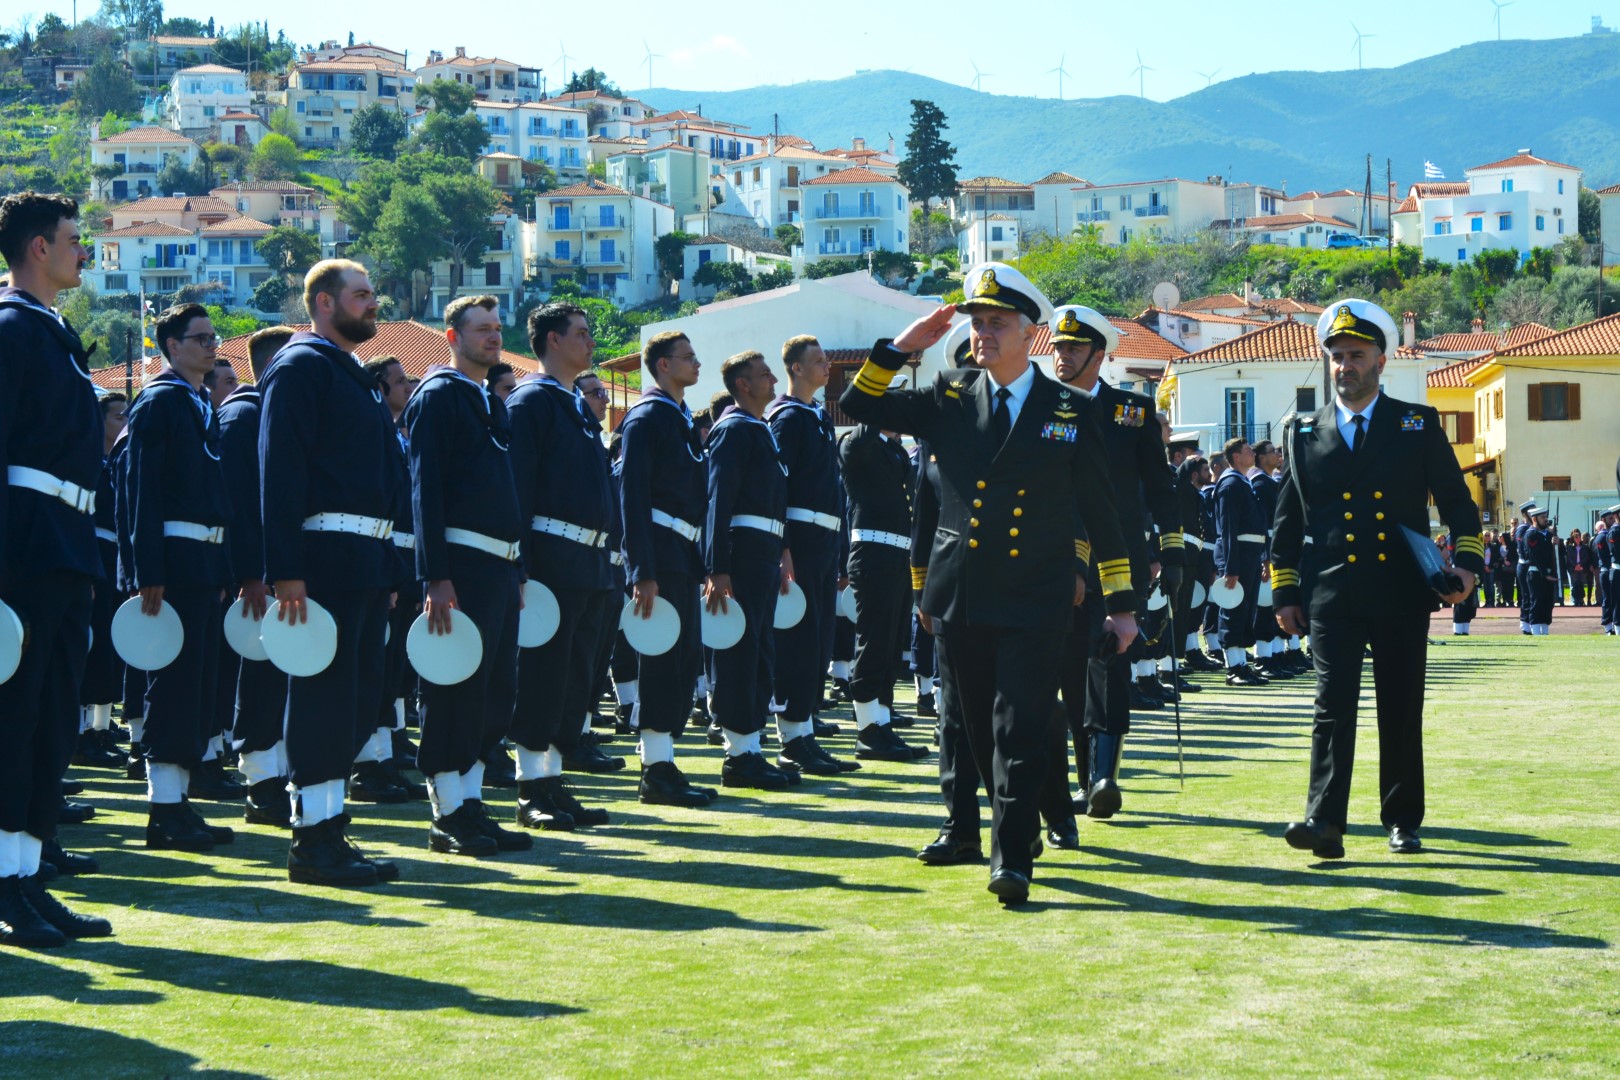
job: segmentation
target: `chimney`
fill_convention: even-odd
[[[866,149],[865,139],[861,137],[852,137],[852,149],[856,151],[862,151]]]
[[[1249,280],[1245,280],[1244,285],[1244,301],[1247,306],[1252,306],[1253,302],[1252,291],[1252,285]]]
[[[100,128],[101,124],[99,119],[93,119],[89,125],[89,136],[91,141],[96,141],[100,139]]]
[[[777,148],[777,139],[775,135],[771,134],[766,137],[766,155],[775,155]]]
[[[1481,318],[1477,317],[1472,320],[1470,333],[1475,334],[1480,334],[1484,332],[1484,324]]]
[[[891,158],[895,152],[895,144],[893,136],[891,134],[888,139],[888,154]]]
[[[1403,313],[1402,336],[1402,344],[1409,348],[1415,344],[1416,322],[1415,312],[1407,311]]]
[[[466,54],[465,46],[455,46],[455,53],[457,58],[465,58]]]

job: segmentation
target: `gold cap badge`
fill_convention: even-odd
[[[974,297],[995,297],[1002,289],[996,279],[994,270],[988,269],[983,272],[975,289]]]

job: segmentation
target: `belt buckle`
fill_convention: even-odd
[[[57,493],[58,499],[81,513],[88,512],[87,501],[93,497],[93,493],[86,489],[60,481],[61,485]]]
[[[373,519],[372,528],[372,538],[377,539],[381,539],[385,538],[385,526],[387,523],[382,519]]]

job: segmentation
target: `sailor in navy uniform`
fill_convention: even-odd
[[[722,786],[782,791],[800,780],[800,771],[838,772],[816,745],[808,719],[797,726],[781,723],[781,767],[771,765],[762,752],[760,736],[770,711],[774,658],[773,626],[778,594],[794,572],[792,559],[783,546],[787,483],[774,437],[761,415],[772,398],[776,381],[761,353],[748,351],[728,358],[722,366],[724,385],[735,402],[724,409],[713,424],[706,444],[708,511],[703,537],[706,612],[719,613],[737,604],[746,619],[742,635],[731,647],[710,649],[710,710],[721,731],[725,752]]]
[[[1230,467],[1216,481],[1213,499],[1216,533],[1214,560],[1217,577],[1242,588],[1242,602],[1219,612],[1219,632],[1225,655],[1228,685],[1251,687],[1269,684],[1269,680],[1248,662],[1248,651],[1254,640],[1254,616],[1263,569],[1268,528],[1252,485],[1245,475],[1254,462],[1254,451],[1246,439],[1235,437],[1226,441],[1224,452]]]
[[[1611,536],[1620,510],[1620,506],[1612,506],[1603,510],[1600,516],[1601,526],[1594,531],[1591,541],[1597,565],[1596,589],[1601,615],[1602,626],[1606,635],[1613,635],[1615,631],[1615,593],[1613,577],[1615,566],[1611,554]]]
[[[840,441],[839,452],[851,523],[848,577],[856,603],[856,650],[850,685],[857,726],[857,758],[907,762],[927,757],[927,747],[907,745],[890,723],[897,658],[902,648],[902,631],[910,625],[911,587],[906,567],[911,540],[911,494],[913,483],[910,460],[895,434],[862,424]]]
[[[697,380],[700,364],[688,338],[676,331],[651,337],[642,351],[647,375],[654,383],[621,422],[622,450],[616,469],[619,478],[627,578],[636,603],[632,617],[650,618],[653,599],[662,597],[675,608],[682,626],[677,643],[663,654],[639,657],[638,698],[633,721],[640,729],[639,751],[643,767],[639,797],[644,803],[702,807],[716,797],[715,789],[692,786],[674,762],[674,739],[685,729],[701,659],[698,580],[703,569],[699,540],[707,511],[706,461],[683,396]]]
[[[215,689],[221,644],[220,597],[233,580],[226,538],[231,514],[219,452],[219,427],[201,377],[214,366],[217,335],[203,306],[189,303],[171,308],[157,318],[155,338],[168,363],[164,371],[148,382],[129,411],[125,483],[118,496],[127,505],[133,563],[129,573],[141,597],[143,615],[156,616],[166,602],[178,615],[185,634],[179,656],[164,669],[152,672],[147,691],[143,741],[146,746],[149,813],[145,842],[148,848],[202,851],[234,839],[230,828],[209,826],[186,799],[190,771],[199,767],[211,736],[216,737]]]
[[[82,720],[74,764],[123,769],[126,757],[118,748],[111,729],[112,705],[123,696],[124,666],[112,644],[110,632],[111,620],[124,597],[116,587],[118,552],[112,467],[104,461],[96,491],[95,525],[105,576],[94,592],[91,623],[92,637],[80,694]],[[125,424],[128,402],[124,394],[98,391],[97,396],[103,419],[103,445],[109,458]]]
[[[54,841],[63,802],[60,784],[72,752],[90,619],[92,583],[104,574],[94,525],[94,496],[103,453],[102,418],[88,374],[89,353],[72,327],[53,308],[61,291],[77,287],[89,250],[81,243],[77,202],[64,196],[22,192],[0,200],[0,256],[9,264],[10,284],[0,288],[0,463],[7,483],[0,487],[0,597],[28,628],[29,640],[10,679],[0,685],[0,706],[7,752],[0,755],[0,943],[29,947],[61,946],[67,938],[109,935],[109,922],[72,913],[44,888],[39,873],[44,846]]]
[[[606,549],[609,562],[612,602],[599,630],[591,685],[593,694],[603,698],[616,688],[611,672],[614,652],[619,639],[618,612],[622,604],[625,588],[622,542],[623,531],[620,515],[618,492],[612,478],[612,449],[605,445],[603,452],[609,473],[609,522]],[[594,437],[602,441],[611,395],[597,372],[587,369],[574,378],[577,405]],[[587,731],[582,737],[594,742],[610,738]]]
[[[1110,480],[1118,530],[1129,554],[1131,579],[1146,588],[1157,577],[1160,589],[1173,597],[1181,582],[1184,544],[1173,475],[1166,459],[1152,398],[1118,389],[1100,378],[1102,363],[1118,347],[1119,333],[1106,317],[1086,306],[1071,305],[1057,309],[1050,322],[1056,376],[1064,384],[1090,396],[1092,414],[1097,418],[1107,456],[1092,465]],[[1124,740],[1130,729],[1132,675],[1141,689],[1135,700],[1145,707],[1162,708],[1153,661],[1145,659],[1145,642],[1126,653],[1100,654],[1112,605],[1103,585],[1101,568],[1094,568],[1088,581],[1086,602],[1076,613],[1062,675],[1063,700],[1072,732],[1089,817],[1110,818],[1121,806],[1118,778]],[[1078,846],[1078,834],[1058,829],[1048,839],[1060,846]],[[1086,507],[1086,523],[1093,522],[1096,512]]]
[[[450,610],[459,608],[477,627],[483,648],[476,672],[459,683],[444,686],[423,679],[418,767],[427,779],[433,817],[428,843],[435,852],[477,857],[531,848],[530,836],[497,825],[482,799],[484,757],[511,728],[517,695],[517,633],[522,587],[521,542],[526,534],[513,475],[511,427],[503,401],[485,385],[488,371],[500,359],[502,334],[498,299],[488,296],[466,296],[451,302],[444,313],[453,366],[431,370],[414,392],[402,416],[408,433],[417,576],[424,585],[424,614],[431,634],[454,634]]]
[[[1269,680],[1289,679],[1300,673],[1286,660],[1287,638],[1280,635],[1272,603],[1260,604],[1257,596],[1253,628],[1254,667]],[[1252,446],[1255,463],[1247,476],[1259,506],[1261,519],[1266,525],[1266,542],[1262,554],[1262,561],[1269,565],[1271,535],[1279,484],[1272,472],[1281,464],[1281,453],[1270,440],[1262,440]]]
[[[1535,500],[1531,499],[1518,505],[1521,519],[1512,532],[1516,555],[1515,578],[1520,616],[1519,622],[1521,634],[1531,635],[1531,611],[1533,600],[1530,579],[1530,561],[1525,540],[1527,533],[1532,526],[1532,513],[1536,507]]]
[[[337,626],[336,654],[328,667],[313,677],[290,677],[284,734],[293,804],[293,837],[288,860],[290,881],[359,887],[398,876],[394,864],[365,858],[345,836],[344,785],[358,751],[373,732],[384,691],[384,631],[399,566],[391,538],[399,479],[395,426],[373,378],[362,369],[351,350],[375,336],[378,305],[364,266],[344,260],[326,260],[313,266],[305,277],[305,300],[314,328],[294,335],[268,368],[262,386],[260,457],[266,576],[277,598],[277,619],[306,620],[306,599],[325,607]]]
[[[1136,636],[1129,562],[1104,464],[1107,453],[1088,398],[1040,374],[1029,360],[1029,345],[1050,304],[1020,272],[1005,264],[987,263],[968,273],[963,308],[971,314],[977,370],[946,371],[929,389],[888,391],[889,384],[906,360],[944,337],[956,308],[947,305],[911,325],[894,341],[880,341],[842,396],[841,407],[854,421],[928,439],[941,480],[941,511],[921,608],[934,622],[941,672],[957,691],[978,770],[993,781],[993,837],[989,889],[1006,904],[1027,899],[1034,858],[1040,846],[1038,803],[1047,768],[1048,730],[1057,702],[1059,672],[1074,608],[1084,597],[1084,565],[1077,559],[1077,534],[1082,525],[1092,533],[1109,610],[1108,626],[1123,651]]]
[[[244,609],[238,619],[251,612],[261,619],[266,611],[268,587],[264,581],[264,543],[261,517],[259,445],[261,410],[260,385],[269,362],[292,335],[289,328],[277,327],[257,332],[248,342],[254,383],[240,386],[222,401],[218,413],[221,465],[230,499],[231,520],[227,530],[229,554]],[[286,676],[267,660],[242,659],[227,644],[218,651],[234,661],[221,669],[226,674],[234,673],[232,743],[239,756],[239,767],[248,784],[244,814],[246,822],[291,828],[291,812],[283,731],[287,686]]]
[[[1365,649],[1370,645],[1378,715],[1380,814],[1393,853],[1412,853],[1422,848],[1417,833],[1425,812],[1422,725],[1427,637],[1433,610],[1467,599],[1483,566],[1479,516],[1435,408],[1394,400],[1379,391],[1386,358],[1398,342],[1395,323],[1379,306],[1352,298],[1328,306],[1318,323],[1317,336],[1332,370],[1336,396],[1313,416],[1294,416],[1283,429],[1284,474],[1275,521],[1272,576],[1278,623],[1289,635],[1309,631],[1317,679],[1306,818],[1287,827],[1286,842],[1323,858],[1343,857]],[[1428,536],[1430,501],[1456,542],[1453,572],[1461,585],[1454,594],[1437,596],[1402,538],[1403,527]]]
[[[782,724],[812,723],[820,709],[836,631],[836,594],[842,583],[839,573],[847,555],[835,428],[814,396],[826,387],[831,367],[820,344],[811,336],[803,335],[788,339],[782,347],[782,365],[789,382],[788,391],[771,402],[764,415],[775,436],[787,474],[786,546],[792,553],[796,581],[805,594],[805,615],[791,628],[775,631],[776,677],[774,694]]]
[[[1533,505],[1528,512],[1530,524],[1525,533],[1521,549],[1528,564],[1525,577],[1530,598],[1528,620],[1531,634],[1537,636],[1549,635],[1554,605],[1561,590],[1555,552],[1558,542],[1555,531],[1550,528],[1548,510]]]
[[[606,773],[624,767],[624,758],[606,756],[580,727],[594,709],[597,658],[604,625],[615,625],[622,603],[614,589],[609,553],[613,515],[609,466],[595,424],[580,408],[574,381],[590,368],[595,342],[584,310],[570,303],[551,303],[530,313],[527,330],[542,371],[519,385],[506,400],[513,431],[512,467],[524,529],[523,558],[528,577],[549,588],[558,602],[560,619],[556,633],[544,645],[519,651],[518,707],[510,733],[517,755],[518,825],[560,831],[607,823],[607,811],[582,806],[562,776],[564,767]]]

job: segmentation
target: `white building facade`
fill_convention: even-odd
[[[807,205],[804,211],[805,262],[832,257],[862,257],[869,251],[882,250],[905,253],[909,251],[910,214],[908,192],[896,179],[862,168],[850,168],[805,181],[802,187]]]
[[[1510,158],[1466,170],[1467,191],[1455,184],[1414,186],[1411,197],[1395,212],[1396,241],[1421,247],[1425,257],[1452,264],[1467,263],[1484,250],[1516,250],[1522,263],[1535,247],[1555,248],[1566,236],[1578,235],[1578,194],[1582,172],[1576,167],[1542,159],[1524,150]]]
[[[220,65],[205,64],[181,69],[175,72],[170,85],[167,120],[168,126],[184,135],[201,138],[218,132],[221,117],[234,112],[248,112],[252,103],[252,96],[245,72]]]
[[[674,212],[669,206],[594,180],[546,192],[536,197],[534,276],[542,289],[548,289],[561,276],[579,279],[586,292],[612,299],[621,307],[634,307],[662,297],[654,246],[656,238],[674,230]]]

